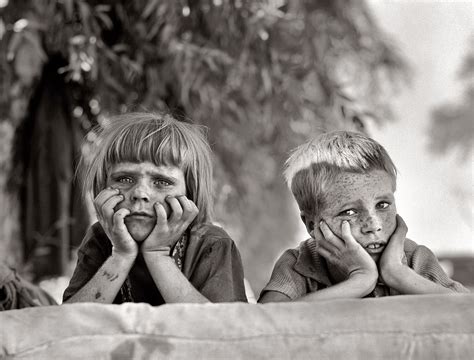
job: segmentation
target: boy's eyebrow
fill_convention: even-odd
[[[337,208],[342,209],[340,208],[344,208],[348,206],[351,206],[361,201],[358,199],[354,200],[344,202],[341,202],[338,206],[337,204]]]
[[[381,199],[388,198],[392,199],[394,198],[394,194],[392,193],[388,193],[381,195],[375,198],[377,199]]]

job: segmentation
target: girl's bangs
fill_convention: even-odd
[[[150,162],[158,166],[164,165],[169,166],[175,166],[183,169],[187,164],[187,157],[188,150],[185,144],[185,141],[180,134],[172,129],[168,126],[161,126],[157,128],[146,123],[144,126],[137,126],[133,128],[124,129],[119,136],[114,139],[106,155],[108,164],[115,164],[121,162],[130,162],[135,163],[146,162]]]

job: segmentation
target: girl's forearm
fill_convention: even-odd
[[[205,303],[210,301],[197,291],[176,265],[173,258],[169,256],[154,252],[145,253],[143,255],[150,273],[157,287],[166,303]]]
[[[104,263],[90,280],[75,294],[64,303],[85,302],[92,302],[108,304],[113,302],[126,278],[136,258],[132,256],[128,257],[113,253]]]

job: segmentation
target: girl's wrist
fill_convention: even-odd
[[[151,256],[170,257],[171,255],[171,248],[168,246],[161,246],[163,247],[159,247],[151,249],[142,249],[141,251],[144,256]]]
[[[136,258],[138,254],[138,251],[134,251],[128,252],[121,251],[114,248],[112,248],[112,257],[120,260],[127,261],[135,261]]]

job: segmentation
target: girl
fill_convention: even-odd
[[[246,301],[243,272],[240,255],[233,241],[222,229],[211,224],[212,202],[212,172],[210,148],[199,126],[179,121],[166,114],[131,113],[112,119],[108,125],[98,133],[99,139],[93,160],[87,161],[83,154],[78,172],[83,176],[83,195],[93,194],[93,202],[98,220],[87,232],[78,253],[78,262],[70,283],[63,296],[64,302],[96,302],[105,303],[144,302],[154,305],[179,302],[219,302]]]

